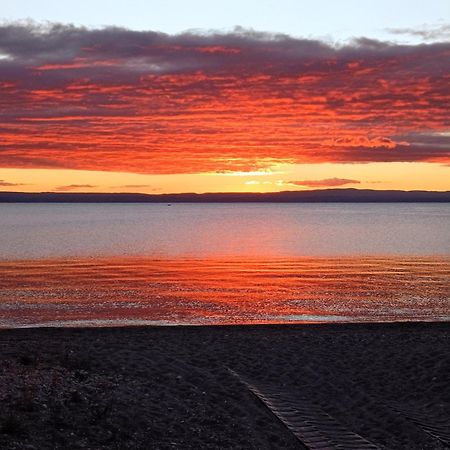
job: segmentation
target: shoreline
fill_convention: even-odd
[[[188,449],[251,448],[304,448],[296,435],[248,386],[252,386],[259,392],[283,400],[278,414],[294,403],[297,407],[296,430],[302,433],[301,423],[315,423],[315,433],[324,439],[325,430],[339,440],[339,426],[379,448],[402,449],[444,449],[445,430],[450,422],[450,399],[448,392],[450,324],[445,322],[403,322],[396,323],[282,324],[259,325],[169,326],[93,328],[33,328],[0,330],[0,398],[2,405],[0,416],[0,447],[6,449],[86,448],[105,449],[184,448]]]
[[[13,331],[40,330],[44,331],[59,330],[77,331],[90,330],[133,330],[172,329],[231,329],[229,330],[260,328],[265,328],[269,329],[306,327],[311,328],[343,328],[347,327],[364,328],[383,328],[387,327],[400,328],[407,328],[410,326],[416,329],[422,326],[426,328],[429,326],[436,327],[442,326],[446,327],[450,327],[450,319],[440,320],[435,320],[417,320],[367,321],[357,321],[351,322],[341,321],[331,322],[333,321],[299,322],[290,321],[282,322],[220,323],[203,324],[205,323],[196,323],[190,324],[184,323],[156,324],[158,323],[146,324],[128,324],[118,323],[117,325],[111,324],[100,326],[81,326],[76,324],[72,325],[29,325],[4,328],[0,327],[0,334],[6,332]]]

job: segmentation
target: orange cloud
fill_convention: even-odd
[[[347,179],[339,178],[328,178],[330,179],[314,180],[310,180],[290,181],[286,183],[291,185],[309,187],[336,187],[351,184],[358,184],[361,182],[358,180]]]
[[[187,33],[174,36],[153,32],[139,32],[116,28],[93,30],[71,26],[2,25],[0,29],[0,52],[8,57],[0,59],[0,167],[87,169],[159,174],[239,171],[246,172],[266,169],[277,163],[428,161],[446,164],[450,163],[450,141],[448,111],[450,100],[450,42],[425,45],[400,45],[362,39],[345,46],[334,47],[322,42],[254,32],[201,35]]]

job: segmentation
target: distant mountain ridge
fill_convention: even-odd
[[[332,202],[450,202],[450,191],[441,192],[435,191],[368,190],[350,189],[326,189],[324,190],[294,191],[287,191],[271,193],[209,193],[197,194],[193,193],[161,194],[121,193],[56,193],[48,192],[34,193],[12,192],[0,192],[0,203],[238,203],[247,202],[307,203]]]

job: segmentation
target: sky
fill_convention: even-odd
[[[237,26],[263,31],[283,33],[296,37],[313,38],[328,38],[334,41],[362,36],[381,39],[393,38],[390,29],[402,29],[421,30],[428,27],[433,29],[448,22],[450,15],[450,8],[448,0],[430,0],[425,3],[421,0],[343,0],[339,1],[325,0],[229,0],[225,1],[197,0],[130,0],[126,2],[109,0],[1,0],[1,16],[7,21],[27,19],[65,23],[70,23],[80,26],[99,27],[113,25],[141,31],[153,30],[173,34],[193,29],[206,30],[231,30]],[[421,41],[410,35],[401,38],[416,42]]]
[[[268,191],[339,188],[450,190],[450,2],[446,1],[388,1],[239,1],[219,2],[189,1],[74,2],[3,0],[0,21],[0,190],[74,192],[187,192]]]

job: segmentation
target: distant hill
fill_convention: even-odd
[[[348,189],[328,189],[324,190],[296,191],[288,191],[272,193],[208,193],[200,194],[190,193],[168,194],[98,193],[54,193],[48,192],[38,193],[0,192],[0,202],[5,203],[130,203],[209,203],[261,202],[302,203],[329,202],[450,202],[450,191],[443,192],[429,191],[368,190]]]

